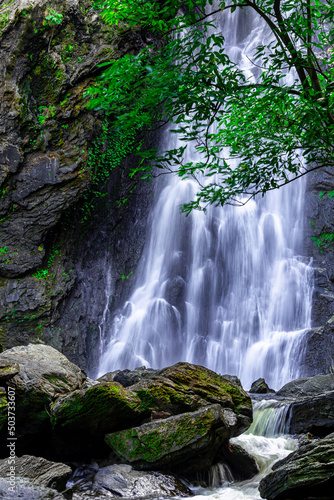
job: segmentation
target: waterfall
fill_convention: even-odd
[[[258,401],[252,401],[253,405],[253,422],[251,426],[247,431],[246,434],[251,434],[259,436],[274,437],[281,435],[288,434],[290,420],[291,418],[289,412],[290,404],[273,399],[265,399]]]
[[[299,369],[303,352],[303,338],[305,330],[310,328],[312,285],[312,267],[301,255],[303,222],[304,184],[302,180],[250,201],[244,207],[210,207],[206,213],[194,211],[187,219],[180,211],[180,206],[194,197],[198,188],[194,179],[180,180],[175,178],[169,178],[164,186],[157,186],[157,198],[134,291],[122,309],[115,316],[112,324],[101,323],[105,347],[100,363],[100,374],[110,370],[132,368],[142,365],[158,368],[172,364],[181,360],[203,365],[218,372],[237,375],[247,390],[255,379],[263,376],[271,387],[278,388],[288,381],[301,375]],[[268,29],[252,11],[243,9],[233,13],[223,12],[217,22],[218,29],[224,32],[228,54],[249,77],[256,78],[259,69],[255,68],[248,58],[256,46],[269,37]],[[175,135],[165,130],[163,141],[169,149],[175,146]]]

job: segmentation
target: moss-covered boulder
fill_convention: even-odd
[[[300,448],[284,459],[274,464],[273,471],[262,479],[260,483],[259,490],[262,497],[268,500],[287,500],[311,498],[315,499],[326,498],[326,499],[333,498],[334,484],[334,433],[325,438],[300,447]]]
[[[56,449],[64,456],[82,456],[101,451],[105,434],[112,431],[131,427],[139,424],[149,413],[143,407],[140,399],[133,392],[126,389],[116,382],[102,382],[89,388],[75,391],[66,396],[58,398],[56,402],[51,406],[51,417],[54,433],[54,441]]]
[[[153,411],[157,409],[168,412],[173,415],[196,410],[209,404],[218,404],[223,408],[230,408],[236,413],[237,421],[235,435],[238,435],[248,429],[252,421],[252,406],[250,397],[240,386],[231,381],[204,367],[184,362],[180,362],[163,370],[131,386],[131,390],[141,399],[143,407]]]
[[[237,417],[231,409],[224,409],[218,404],[205,407],[193,412],[185,413],[162,420],[150,422],[137,427],[106,435],[106,442],[118,456],[121,461],[132,465],[138,469],[146,470],[165,469],[175,470],[184,474],[205,469],[212,464],[218,451],[229,438],[233,436],[237,423]]]
[[[178,363],[171,367],[150,373],[138,383],[125,387],[114,381],[110,382],[102,381],[90,387],[75,391],[56,400],[51,407],[51,418],[55,437],[54,442],[60,453],[73,456],[82,455],[84,442],[84,452],[90,453],[103,450],[105,434],[136,427],[145,422],[160,420],[158,426],[168,417],[196,411],[209,405],[219,405],[219,408],[228,410],[233,417],[233,436],[238,435],[249,427],[252,419],[252,409],[250,397],[239,386],[203,367],[186,363]],[[228,439],[232,433],[228,432],[224,439]]]
[[[68,393],[79,388],[84,384],[86,376],[81,369],[69,361],[66,357],[50,346],[31,344],[27,346],[14,347],[0,354],[0,363],[5,364],[19,365],[19,372],[6,382],[15,393],[16,436],[21,439],[26,439],[29,435],[33,436],[38,432],[49,426],[49,404],[59,395]]]

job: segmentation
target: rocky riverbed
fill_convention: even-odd
[[[0,354],[0,381],[2,401],[0,409],[1,435],[0,492],[11,487],[24,498],[61,498],[90,493],[128,498],[154,498],[192,495],[190,484],[204,484],[210,468],[218,464],[228,472],[229,481],[250,479],[260,471],[255,458],[239,445],[230,443],[230,439],[240,435],[250,427],[252,420],[252,400],[235,377],[219,375],[201,366],[181,363],[159,370],[140,368],[133,371],[126,370],[109,373],[95,381],[88,378],[82,370],[50,346],[31,344],[10,349]],[[333,408],[334,374],[297,380],[288,384],[276,394],[266,393],[265,398],[275,398],[288,406],[286,425],[289,432],[303,436],[307,443],[283,460],[275,464],[272,472],[260,482],[261,495],[269,500],[296,498],[304,498],[305,492],[311,491],[314,498],[325,498],[333,482],[334,446],[333,433],[334,427]],[[15,435],[7,436],[13,420],[6,417],[12,415],[15,408]],[[9,437],[18,438],[9,442],[13,447],[8,448],[5,441]],[[317,401],[316,412],[312,412],[311,403]]]

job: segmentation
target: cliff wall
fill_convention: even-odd
[[[7,0],[0,5],[0,334],[0,343],[4,348],[31,342],[45,342],[54,345],[82,367],[93,364],[98,350],[99,322],[106,307],[106,286],[110,292],[110,302],[116,306],[119,298],[131,285],[135,268],[144,243],[146,223],[151,198],[147,184],[130,185],[128,173],[133,161],[130,156],[110,173],[105,160],[103,180],[99,181],[99,164],[109,146],[107,137],[94,156],[90,153],[96,137],[100,137],[105,123],[100,113],[91,111],[86,107],[85,91],[99,71],[98,65],[145,46],[145,37],[141,34],[113,29],[103,23],[89,0]],[[135,192],[127,202],[129,190]]]

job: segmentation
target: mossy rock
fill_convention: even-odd
[[[116,382],[103,382],[95,385],[85,390],[77,390],[66,396],[60,398],[51,406],[51,419],[54,430],[55,444],[60,453],[70,456],[82,455],[82,449],[99,451],[103,445],[104,435],[109,432],[137,425],[150,413],[142,408],[140,399],[133,393]]]
[[[104,435],[135,427],[146,421],[155,419],[157,415],[177,415],[196,411],[213,404],[229,411],[233,417],[233,436],[238,435],[249,427],[252,419],[252,410],[250,398],[240,387],[221,377],[215,373],[205,368],[187,363],[179,363],[171,367],[158,372],[154,372],[139,382],[127,388],[116,382],[103,381],[88,388],[75,391],[70,394],[60,398],[51,407],[51,418],[54,431],[54,442],[60,452],[70,456],[82,454],[83,444],[86,450],[103,451]]]
[[[219,449],[233,434],[234,429],[237,423],[237,418],[231,409],[223,409],[219,404],[204,407],[194,412],[185,413],[162,420],[146,423],[138,427],[106,435],[106,442],[118,456],[123,463],[127,463],[138,469],[145,470],[167,469],[175,470],[179,473],[185,473],[190,470],[194,472],[207,468],[211,465]]]
[[[7,383],[15,392],[16,422],[16,436],[20,437],[38,432],[43,426],[49,426],[49,405],[55,396],[68,393],[82,386],[87,377],[82,370],[69,361],[66,357],[50,346],[31,344],[27,346],[14,347],[0,354],[0,362],[3,366],[7,364],[15,368],[17,372]]]
[[[284,459],[275,463],[273,467],[273,471],[262,479],[260,483],[259,490],[262,498],[269,500],[288,500],[310,498],[318,499],[323,498],[333,498],[334,484],[334,434],[331,434],[327,437],[302,446],[297,450]]]
[[[232,409],[238,416],[238,427],[236,431],[238,435],[247,430],[252,421],[252,405],[250,397],[240,386],[204,367],[184,362],[180,362],[157,373],[131,386],[131,390],[136,393],[142,402],[143,409],[166,411],[174,415],[189,411],[195,411],[210,404],[218,404],[222,407]]]
[[[140,399],[130,391],[128,391],[116,382],[105,382],[93,386],[85,390],[79,390],[58,399],[51,407],[51,418],[53,427],[73,429],[82,429],[93,434],[98,433],[102,434],[116,428],[121,428],[145,417],[145,414],[141,407]]]

